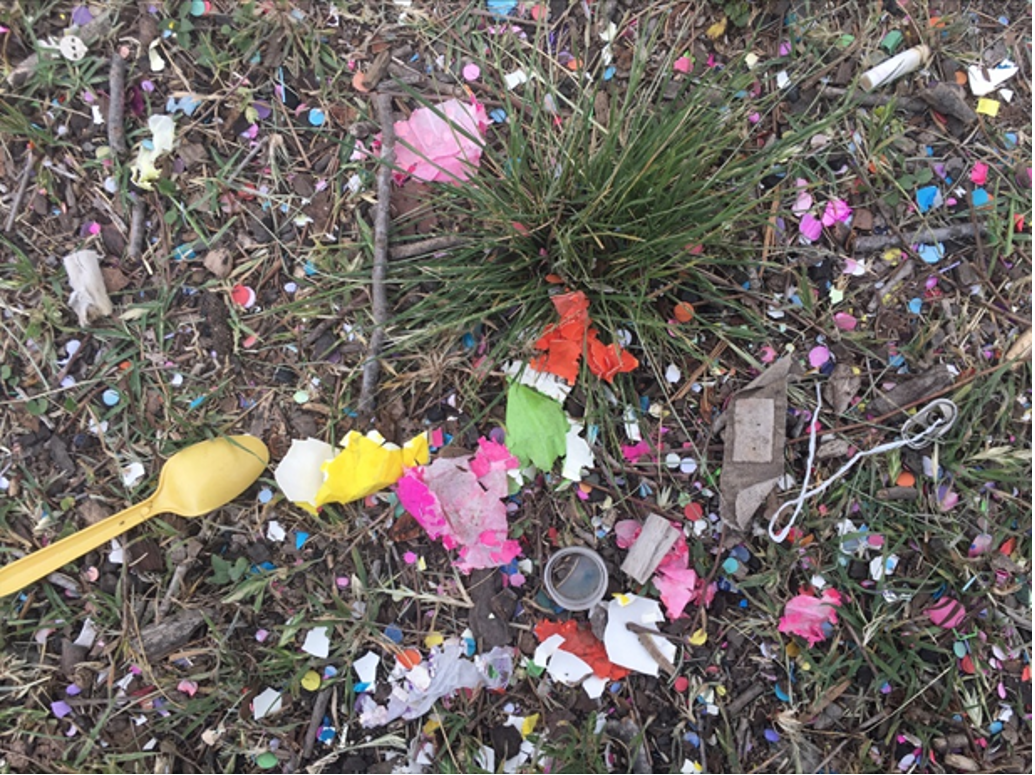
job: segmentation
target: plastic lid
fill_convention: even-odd
[[[556,552],[547,563],[544,574],[544,583],[547,593],[557,604],[570,611],[588,610],[603,599],[608,585],[608,572],[603,560],[595,551],[582,547],[569,547]]]

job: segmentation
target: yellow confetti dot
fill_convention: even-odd
[[[799,664],[801,670],[806,672],[811,670],[811,664],[807,661],[801,661]]]
[[[321,686],[321,679],[320,674],[313,670],[310,670],[306,672],[301,680],[301,686],[308,691],[316,691]]]
[[[980,98],[976,108],[976,113],[987,115],[991,117],[997,116],[1000,108],[1000,104],[998,101],[986,98]]]
[[[427,566],[425,558],[422,556],[418,558],[417,565],[418,570],[422,572],[426,570]]]
[[[716,692],[720,697],[724,697],[727,695],[727,691],[723,685],[716,685]]]
[[[630,596],[625,594],[619,593],[614,593],[614,599],[622,606],[626,606],[630,604],[632,600]]]
[[[890,262],[894,262],[898,260],[902,251],[898,248],[890,248],[885,251],[882,257],[884,261]]]
[[[786,644],[786,652],[789,657],[793,658],[797,656],[801,653],[800,648],[795,642],[791,641]]]
[[[522,724],[521,733],[524,738],[527,738],[534,730],[539,719],[539,714],[533,714],[524,718]]]
[[[720,20],[709,27],[706,32],[707,37],[712,40],[715,40],[722,36],[725,32],[727,27],[727,19],[724,15]]]
[[[429,649],[442,644],[444,642],[444,638],[442,634],[437,632],[432,632],[427,635],[424,640],[425,646]]]
[[[708,638],[706,631],[702,628],[694,632],[689,639],[689,643],[694,646],[699,646],[705,644]]]
[[[441,726],[440,722],[436,720],[430,720],[426,722],[422,728],[424,735],[429,736],[433,735]]]

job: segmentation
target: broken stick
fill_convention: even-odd
[[[125,83],[127,64],[120,52],[116,51],[112,56],[109,75],[108,139],[111,152],[118,156],[124,154],[127,149],[124,127]]]
[[[9,233],[15,224],[21,205],[26,193],[35,161],[34,155],[31,150],[27,150],[25,165],[19,178],[17,188],[10,204],[10,210],[4,228],[4,233]]]
[[[853,246],[853,252],[859,254],[875,252],[903,244],[933,243],[950,240],[973,239],[979,234],[987,231],[986,227],[981,224],[974,225],[967,223],[933,229],[922,229],[906,235],[904,239],[894,234],[856,237]]]
[[[375,397],[380,371],[380,357],[384,342],[388,310],[385,282],[388,262],[391,184],[395,155],[395,137],[392,116],[392,98],[384,94],[377,94],[376,101],[378,117],[382,130],[382,154],[377,175],[377,201],[374,218],[374,257],[371,287],[371,298],[374,329],[370,337],[368,356],[363,370],[358,410],[361,415],[368,415],[373,412],[376,402]]]

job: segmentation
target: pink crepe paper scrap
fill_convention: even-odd
[[[682,73],[689,73],[692,66],[692,58],[685,56],[677,58],[674,64],[674,71]]]
[[[986,184],[989,168],[987,164],[980,162],[975,162],[974,166],[970,174],[970,179],[975,185],[982,186]]]
[[[842,199],[834,199],[827,202],[821,221],[823,225],[829,227],[838,222],[846,222],[850,219],[852,212],[852,208]]]
[[[508,494],[507,470],[519,468],[520,463],[503,444],[483,438],[479,440],[479,450],[470,458],[439,458],[428,466],[409,468],[397,484],[396,489],[401,504],[422,525],[431,539],[440,539],[446,549],[459,548],[459,559],[456,564],[464,573],[477,568],[497,567],[508,563],[521,553],[518,541],[507,539],[507,511],[503,500]]]
[[[858,321],[853,315],[843,312],[836,312],[833,316],[835,324],[839,329],[846,331],[852,331],[857,327]]]
[[[814,217],[811,213],[805,213],[802,217],[799,226],[799,230],[802,235],[811,242],[817,240],[822,234],[823,223],[818,219]]]
[[[197,682],[186,679],[179,681],[176,689],[192,698],[198,690],[198,686]]]
[[[842,602],[840,592],[827,588],[820,597],[803,594],[797,595],[786,604],[784,613],[779,622],[778,629],[781,633],[798,635],[807,639],[810,647],[827,638],[828,634],[824,630],[824,624],[836,625],[838,620],[836,609]]]
[[[792,212],[796,215],[801,215],[809,211],[813,205],[813,198],[807,189],[808,181],[800,178],[795,181],[798,192],[796,200],[792,208]]]
[[[925,611],[932,623],[945,629],[952,629],[958,626],[964,619],[966,615],[966,609],[960,602],[950,597],[944,597]]]
[[[775,349],[769,345],[764,345],[759,352],[761,362],[767,364],[772,363],[776,358],[777,354]]]
[[[638,462],[640,458],[650,455],[652,451],[650,443],[646,440],[642,440],[634,445],[621,445],[621,449],[623,456],[628,462],[633,463]]]
[[[860,262],[854,259],[848,258],[845,261],[842,273],[853,276],[863,276],[867,270],[864,262]]]
[[[469,179],[471,168],[479,165],[483,147],[483,136],[489,122],[483,104],[476,102],[466,103],[453,98],[433,108],[417,108],[406,121],[395,122],[396,144],[396,165],[410,175],[422,181],[460,182]]]
[[[661,599],[665,605],[667,618],[674,620],[683,615],[686,607],[690,603],[702,603],[707,607],[711,604],[717,588],[715,584],[706,585],[704,580],[691,568],[670,567],[662,564],[652,581],[659,591]]]

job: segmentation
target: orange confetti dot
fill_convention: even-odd
[[[549,283],[554,284],[562,284],[565,282],[562,276],[555,274],[551,273],[546,275],[544,279]]]
[[[1017,542],[1015,537],[1011,537],[1002,544],[999,549],[999,553],[1005,556],[1010,556],[1016,547]]]
[[[684,508],[684,514],[687,519],[691,521],[699,521],[703,516],[703,509],[698,503],[689,503]]]
[[[958,70],[954,73],[954,77],[957,84],[963,86],[968,83],[968,77],[966,73],[962,70]]]
[[[126,360],[128,361],[124,361],[119,364],[119,369],[123,370],[127,370],[131,368],[132,365],[130,361]]]
[[[355,89],[363,93],[369,92],[369,88],[366,83],[364,74],[360,71],[358,71],[353,75],[352,84]]]
[[[422,657],[419,651],[415,649],[408,649],[395,656],[397,661],[405,670],[411,670],[422,662]]]
[[[695,312],[693,305],[688,302],[679,302],[675,307],[674,312],[674,316],[677,321],[681,323],[686,323],[693,319]]]
[[[912,487],[915,485],[916,481],[915,475],[908,471],[902,471],[896,479],[896,486],[903,487]]]

